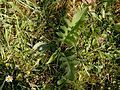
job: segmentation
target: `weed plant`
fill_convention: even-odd
[[[100,0],[92,3],[82,2],[78,0],[24,0],[0,0],[0,90],[119,90],[120,88],[120,15],[120,8],[119,6],[120,2],[116,0]]]

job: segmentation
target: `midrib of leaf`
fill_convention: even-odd
[[[68,37],[73,34],[74,35],[75,35],[76,38],[78,35],[76,35],[76,32],[78,32],[78,29],[82,21],[82,18],[83,20],[87,11],[87,7],[86,7],[81,10],[83,11],[78,10],[77,12],[73,17],[73,19],[71,23],[67,23],[71,25],[67,25],[69,26],[72,25],[70,30],[68,34],[67,33],[66,37],[62,37],[65,39],[62,41],[66,41],[64,40],[69,39]],[[75,37],[73,37],[73,38],[74,38]],[[75,40],[74,39],[74,41],[75,41]]]

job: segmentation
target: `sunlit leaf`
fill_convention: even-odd
[[[57,56],[59,51],[60,51],[60,48],[58,48],[51,56],[46,64],[49,64],[55,60]]]

